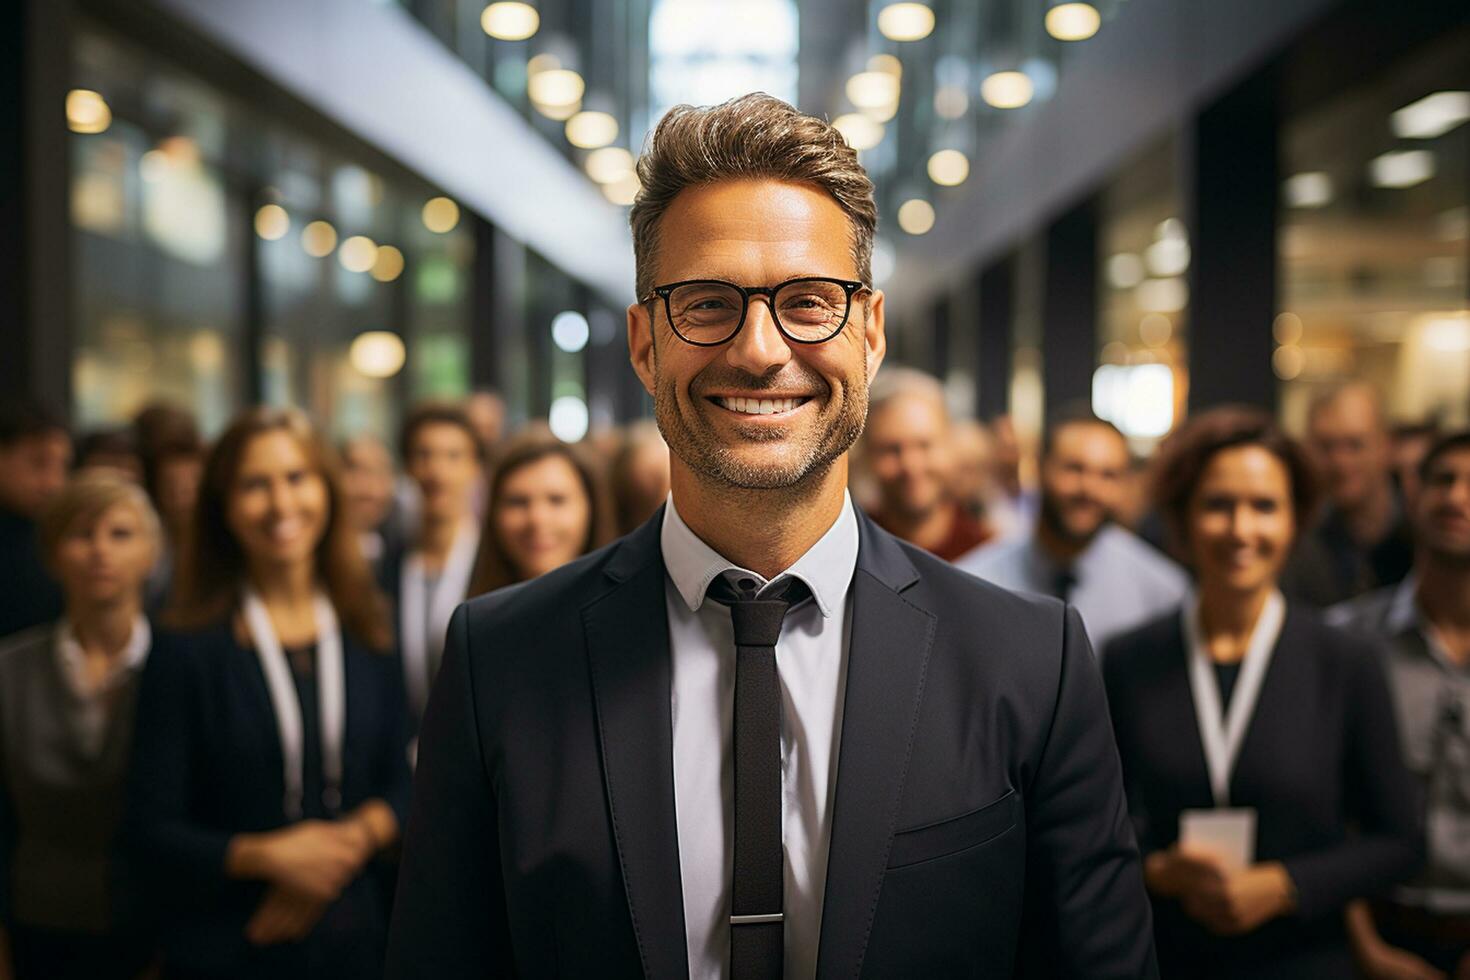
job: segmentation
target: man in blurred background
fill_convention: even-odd
[[[964,570],[1010,589],[1056,596],[1077,607],[1095,650],[1099,654],[1108,640],[1181,604],[1189,583],[1182,570],[1115,520],[1126,490],[1131,456],[1125,439],[1115,426],[1080,409],[1062,413],[1047,429],[1040,463],[1041,495],[1038,519],[1028,536],[983,547],[956,562]]]
[[[1413,546],[1402,500],[1394,485],[1392,446],[1380,394],[1372,385],[1354,382],[1335,389],[1315,400],[1309,412],[1307,442],[1317,459],[1329,505],[1321,520],[1298,542],[1296,553],[1282,577],[1282,588],[1287,593],[1323,608],[1404,579],[1413,563]]]
[[[866,459],[877,484],[879,507],[870,515],[882,528],[950,562],[989,540],[994,533],[963,506],[954,494],[955,460],[953,434],[941,384],[933,377],[911,368],[893,368],[881,373],[874,382],[863,446]]]
[[[21,401],[0,406],[0,637],[59,618],[64,603],[59,586],[43,565],[36,523],[48,503],[64,487],[72,452],[72,442],[64,424],[46,408],[35,402]]]
[[[421,505],[416,536],[401,553],[381,567],[384,587],[394,599],[407,694],[413,719],[420,718],[441,658],[448,621],[456,606],[466,598],[482,529],[474,502],[483,464],[483,441],[464,411],[453,404],[428,403],[415,408],[405,420],[401,435],[401,451],[405,470],[418,487]]]
[[[1405,761],[1422,788],[1428,859],[1422,871],[1383,902],[1353,909],[1348,917],[1356,951],[1369,977],[1470,976],[1470,432],[1461,432],[1441,438],[1428,452],[1421,467],[1421,489],[1409,512],[1417,543],[1414,573],[1396,586],[1386,587],[1333,609],[1328,615],[1337,625],[1379,637],[1386,645]]]
[[[387,446],[377,436],[361,433],[345,441],[341,449],[346,515],[358,532],[365,556],[377,572],[388,554],[395,550],[398,543],[396,529],[391,519],[394,505],[395,472],[392,458]]]

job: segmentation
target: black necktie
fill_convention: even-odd
[[[1052,594],[1065,602],[1069,601],[1071,592],[1077,586],[1077,576],[1069,569],[1064,569],[1055,573],[1052,585]]]
[[[737,656],[734,707],[734,839],[731,932],[731,980],[780,980],[783,970],[783,887],[784,881],[781,806],[780,692],[775,657],[775,647],[786,611],[810,594],[800,579],[789,578],[756,599],[753,579],[742,579],[738,590],[721,575],[709,586],[708,597],[730,607]]]

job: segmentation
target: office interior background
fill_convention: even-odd
[[[941,376],[954,411],[987,419],[1006,413],[1031,438],[1057,406],[1086,399],[1145,455],[1191,410],[1227,401],[1266,405],[1297,431],[1314,391],[1353,377],[1381,385],[1395,423],[1464,424],[1470,404],[1470,16],[1464,5],[1343,0],[1101,0],[1094,4],[1022,0],[904,4],[826,0],[541,0],[487,5],[480,0],[148,0],[29,0],[7,7],[0,157],[0,281],[7,327],[0,386],[46,398],[80,431],[122,422],[160,397],[195,411],[208,437],[247,403],[299,404],[336,436],[366,431],[389,437],[412,402],[496,388],[515,422],[542,417],[566,440],[650,413],[651,405],[626,364],[623,309],[634,297],[627,210],[638,185],[630,167],[651,127],[668,107],[764,90],[836,121],[875,179],[881,212],[873,276],[889,297],[891,358]]]

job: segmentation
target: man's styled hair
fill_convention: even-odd
[[[630,214],[636,265],[637,299],[644,300],[653,288],[652,272],[658,245],[658,224],[664,212],[682,189],[728,180],[764,178],[812,185],[830,194],[851,221],[853,259],[860,280],[871,284],[871,257],[877,217],[873,186],[853,149],[833,126],[765,93],[752,93],[712,107],[675,106],[659,122],[636,165],[641,187]]]

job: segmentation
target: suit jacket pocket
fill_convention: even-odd
[[[887,867],[894,869],[953,854],[989,841],[1005,833],[1014,826],[1019,799],[1014,789],[994,802],[962,815],[920,827],[895,833]]]

